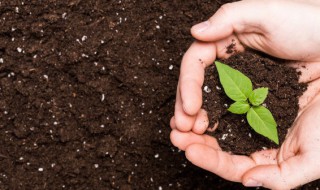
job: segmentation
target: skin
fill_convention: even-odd
[[[183,57],[176,99],[175,112],[170,122],[172,130],[170,137],[173,144],[180,149],[185,151],[186,158],[199,167],[212,172],[228,180],[242,183],[246,186],[261,186],[272,189],[290,189],[320,178],[319,164],[320,154],[320,54],[320,38],[317,31],[320,27],[320,1],[310,0],[246,0],[222,6],[209,20],[192,27],[191,33],[197,40],[190,47]],[[208,127],[208,119],[206,111],[202,109],[202,89],[205,67],[213,63],[216,58],[227,58],[231,55],[226,53],[226,47],[231,44],[234,39],[237,51],[243,51],[247,48],[255,49],[276,57],[291,60],[291,66],[302,72],[300,82],[308,83],[308,89],[299,100],[300,109],[297,117],[290,129],[285,140],[279,149],[265,150],[256,152],[249,156],[232,155],[221,150],[215,138],[204,134]]]

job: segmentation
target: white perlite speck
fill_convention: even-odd
[[[42,168],[38,168],[38,172],[39,171],[41,172],[45,170]]]
[[[18,47],[17,50],[20,54],[22,52],[22,48]]]
[[[3,58],[0,58],[0,63],[4,63],[4,62]]]
[[[63,20],[64,18],[65,20],[67,13],[63,13],[62,16]]]
[[[210,93],[211,91],[211,90],[208,86],[204,86],[204,90],[206,93]]]
[[[89,37],[85,36],[84,36],[80,39],[83,41],[84,41]]]
[[[169,70],[172,70],[173,69],[173,65],[170,65],[169,68]]]
[[[224,135],[220,138],[223,140],[225,140],[227,138],[228,134],[222,134]]]
[[[157,154],[153,157],[158,158],[159,158],[159,154]]]
[[[104,101],[105,99],[105,94],[102,94],[101,99],[101,101]]]

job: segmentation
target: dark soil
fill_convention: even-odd
[[[266,56],[260,55],[254,52],[245,52],[231,57],[231,58],[221,61],[242,72],[252,80],[254,89],[261,87],[269,87],[269,93],[264,105],[271,111],[278,125],[279,140],[281,144],[286,136],[287,130],[293,123],[297,115],[299,107],[298,104],[298,99],[306,89],[306,84],[297,83],[299,76],[295,69],[288,67],[284,61],[273,59]],[[227,111],[227,108],[234,102],[226,96],[222,87],[219,81],[218,74],[214,64],[206,70],[204,98],[204,108],[208,111],[210,119],[211,129],[218,120],[219,126],[213,134],[219,141],[220,145],[224,150],[232,152],[236,154],[244,154],[248,155],[258,150],[269,148],[277,148],[277,145],[266,138],[256,133],[247,123],[245,115],[236,115]]]
[[[28,1],[6,0],[0,3],[0,189],[120,189],[125,190],[140,189],[244,189],[242,185],[226,181],[210,173],[193,166],[185,159],[184,154],[172,146],[169,140],[169,120],[173,113],[175,93],[179,72],[179,65],[183,54],[193,40],[189,33],[189,28],[194,24],[209,17],[221,6],[221,1],[212,1],[202,0],[192,1],[172,0],[135,1],[69,0]],[[310,189],[317,186],[316,182]]]

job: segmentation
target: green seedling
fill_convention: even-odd
[[[254,90],[253,89],[252,81],[249,78],[239,71],[234,69],[227,65],[217,61],[216,60],[215,64],[217,68],[219,76],[220,82],[227,96],[231,99],[235,101],[228,109],[231,113],[238,114],[246,114],[246,117],[249,124],[256,132],[268,138],[277,144],[279,144],[277,129],[277,125],[275,120],[271,113],[267,108],[262,105],[266,98],[268,94],[268,88],[258,88]]]

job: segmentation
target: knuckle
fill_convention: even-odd
[[[222,5],[218,11],[222,14],[226,16],[229,16],[232,12],[234,5],[233,3],[227,3],[223,5]]]

